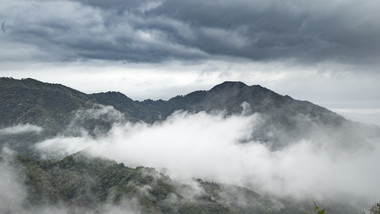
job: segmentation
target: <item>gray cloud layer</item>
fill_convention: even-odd
[[[61,136],[46,140],[36,145],[37,149],[45,154],[62,155],[71,154],[83,150],[93,155],[112,159],[133,167],[143,165],[162,170],[173,178],[180,180],[193,177],[224,183],[250,187],[257,191],[282,196],[291,196],[297,199],[314,199],[343,200],[352,204],[372,204],[380,199],[377,182],[380,178],[380,170],[372,165],[380,161],[380,148],[378,137],[371,137],[359,130],[356,134],[366,136],[367,144],[362,143],[354,145],[355,149],[347,144],[342,145],[334,134],[330,134],[328,139],[320,139],[321,132],[316,128],[312,140],[303,140],[296,142],[277,151],[273,151],[268,148],[268,144],[248,140],[253,130],[249,127],[259,127],[264,118],[259,115],[235,115],[227,117],[222,113],[209,114],[202,112],[195,114],[191,114],[184,112],[177,112],[166,120],[152,125],[142,123],[130,124],[132,123],[117,124],[105,135],[95,139],[86,135],[75,137],[65,137]],[[242,145],[241,141],[247,142]]]
[[[16,60],[20,57],[26,57],[32,60],[61,60],[94,59],[121,60],[141,62],[157,62],[170,59],[187,60],[204,59],[223,56],[245,58],[256,61],[281,60],[294,60],[302,63],[332,61],[347,64],[376,64],[380,54],[380,26],[378,26],[380,2],[371,0],[358,3],[352,0],[331,2],[324,0],[309,2],[295,0],[279,1],[248,1],[244,0],[234,1],[224,0],[220,1],[150,0],[139,1],[135,0],[127,1],[113,0],[109,1],[89,0],[57,0],[53,1],[39,0],[30,1],[14,0],[5,0],[0,7],[0,20],[2,24],[0,43],[9,50],[7,56],[2,56],[1,60]]]

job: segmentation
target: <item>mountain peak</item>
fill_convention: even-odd
[[[213,87],[211,90],[216,90],[232,88],[242,88],[249,87],[249,86],[242,82],[238,81],[226,81]]]
[[[215,95],[216,94],[221,94],[224,96],[228,96],[229,98],[233,98],[235,97],[244,95],[247,99],[257,96],[270,96],[279,97],[280,95],[266,88],[259,85],[255,85],[249,86],[246,84],[242,82],[238,81],[234,82],[235,81],[227,81],[215,86],[211,89],[210,88],[209,92]]]

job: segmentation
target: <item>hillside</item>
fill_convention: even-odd
[[[43,83],[33,79],[27,79],[19,80],[8,78],[0,78],[0,118],[2,118],[0,122],[0,127],[5,127],[23,123],[31,123],[46,128],[51,132],[56,132],[61,130],[65,125],[69,123],[72,112],[81,108],[90,106],[91,102],[87,95],[83,93],[64,86],[59,84],[51,84]]]
[[[313,148],[326,147],[327,154],[332,154],[345,160],[350,151],[365,151],[360,149],[375,148],[380,132],[378,127],[352,122],[329,110],[306,101],[299,101],[287,96],[280,95],[259,85],[249,86],[241,82],[225,82],[205,91],[196,91],[186,95],[177,96],[166,101],[158,100],[135,101],[120,92],[86,94],[62,85],[45,83],[30,79],[17,80],[9,78],[0,78],[0,143],[2,150],[0,154],[0,168],[3,174],[2,191],[16,194],[0,195],[5,199],[16,202],[0,208],[1,213],[51,213],[51,209],[61,213],[108,213],[125,211],[135,213],[280,213],[304,214],[312,213],[312,192],[304,198],[295,200],[292,196],[259,192],[260,186],[249,186],[261,178],[251,169],[263,170],[265,179],[278,185],[294,184],[278,170],[267,176],[265,166],[276,169],[277,165],[272,165],[292,148],[305,142]],[[195,166],[207,172],[207,169],[197,165],[214,158],[213,167],[224,173],[234,172],[243,178],[246,182],[226,184],[193,177],[186,180],[174,179],[165,174],[165,164],[161,172],[145,166],[125,167],[120,158],[118,163],[111,160],[94,157],[86,153],[90,147],[100,148],[98,155],[108,150],[113,154],[120,152],[121,156],[128,159],[126,151],[137,151],[137,157],[153,155],[153,161],[162,161],[162,154],[173,155],[186,171],[186,166]],[[221,142],[225,133],[213,130],[217,123],[227,123],[227,133],[234,128],[234,119],[247,122],[244,126],[244,140],[229,138],[232,142]],[[328,199],[323,202],[329,213],[357,213],[358,209],[345,201]],[[198,135],[200,131],[206,136],[194,139],[188,135],[182,135],[189,131],[189,125],[196,125],[191,135]],[[316,150],[300,150],[295,151],[306,152],[306,156],[313,156]],[[193,114],[193,123],[180,123]],[[203,121],[213,120],[212,125],[198,126]],[[226,148],[227,152],[216,155],[214,150]],[[174,124],[181,124],[183,129],[168,129]],[[227,156],[231,150],[244,158]],[[181,152],[195,155],[187,160]],[[141,147],[125,144],[137,141]],[[47,145],[56,150],[42,150]],[[144,133],[154,137],[140,138]],[[210,132],[222,137],[214,139]],[[331,151],[342,151],[338,156]],[[191,145],[181,144],[182,139]],[[202,146],[209,143],[212,148]],[[211,153],[201,153],[205,149]],[[233,163],[229,167],[222,164]],[[128,160],[136,165],[135,160]],[[336,164],[333,159],[329,164]],[[185,113],[173,114],[177,111]],[[259,153],[251,149],[259,149]],[[167,154],[165,150],[173,150]],[[191,151],[194,146],[200,146]]]
[[[237,186],[204,181],[200,179],[194,179],[181,183],[151,168],[142,167],[130,168],[112,161],[99,158],[90,157],[85,154],[78,153],[57,161],[53,160],[38,160],[23,156],[18,156],[14,159],[9,159],[8,155],[3,153],[0,157],[0,168],[5,164],[16,168],[21,174],[15,178],[25,186],[23,193],[18,200],[18,213],[41,213],[46,212],[75,213],[110,213],[114,212],[131,213],[157,213],[200,213],[207,214],[218,213],[235,214],[239,213],[248,214],[260,214],[264,213],[277,214],[311,214],[312,207],[310,203],[300,203],[289,200],[261,195],[251,190]],[[15,213],[11,206],[4,205],[0,210],[9,213]],[[336,203],[335,206],[351,214],[349,207],[344,208],[341,204]],[[330,213],[340,213],[332,206],[329,210]],[[10,192],[8,198],[14,194]]]
[[[59,84],[53,84],[45,83],[32,79],[28,79],[18,80],[10,78],[0,78],[0,100],[2,104],[0,107],[0,114],[3,119],[0,125],[4,127],[20,123],[26,123],[31,122],[41,126],[52,126],[58,128],[67,123],[70,113],[81,108],[88,107],[92,104],[97,103],[105,105],[110,105],[121,112],[125,113],[129,117],[148,122],[153,122],[159,118],[164,119],[177,110],[184,110],[194,112],[205,111],[209,112],[215,110],[227,110],[228,114],[239,113],[242,111],[241,103],[246,102],[250,105],[251,113],[259,112],[262,113],[275,112],[279,117],[284,110],[293,115],[298,114],[309,115],[314,120],[320,120],[326,123],[338,123],[342,122],[343,118],[336,114],[326,109],[305,101],[298,101],[293,99],[288,96],[282,96],[270,90],[257,85],[252,86],[248,86],[240,82],[225,82],[212,88],[210,91],[197,91],[183,96],[179,96],[172,98],[167,101],[160,100],[156,101],[150,100],[146,100],[141,102],[133,100],[119,92],[111,92],[92,94],[86,94]]]
[[[176,111],[180,110],[194,113],[202,111],[210,112],[223,111],[228,115],[242,113],[244,104],[244,114],[250,114],[259,113],[263,122],[252,127],[252,140],[259,141],[270,145],[274,150],[303,139],[311,139],[317,137],[322,139],[330,137],[332,129],[335,139],[350,146],[365,140],[360,138],[357,133],[365,129],[371,135],[376,135],[380,133],[379,129],[371,127],[369,131],[367,126],[349,121],[339,115],[324,108],[306,101],[299,101],[287,96],[280,95],[259,85],[248,86],[241,82],[225,82],[207,91],[196,91],[186,95],[177,96],[166,101],[162,100],[156,100],[134,101],[125,95],[118,92],[111,92],[92,94],[86,94],[61,85],[44,83],[31,79],[18,80],[7,78],[0,78],[0,118],[1,116],[0,127],[4,127],[28,123],[40,126],[44,129],[43,136],[52,136],[58,133],[63,133],[75,117],[84,120],[80,123],[91,135],[96,135],[96,130],[103,130],[102,133],[106,132],[114,121],[103,120],[98,118],[84,118],[77,113],[86,109],[90,109],[99,104],[110,106],[121,112],[124,119],[132,122],[143,121],[149,123],[163,120]]]

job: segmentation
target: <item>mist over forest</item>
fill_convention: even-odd
[[[31,79],[16,80],[9,78],[1,78],[0,111],[1,117],[0,140],[2,150],[1,154],[0,205],[1,213],[314,213],[314,202],[326,209],[326,213],[355,213],[366,211],[380,199],[379,187],[380,171],[376,165],[380,160],[380,127],[351,121],[329,110],[306,101],[299,101],[287,96],[283,96],[259,85],[249,86],[241,82],[225,82],[205,91],[198,91],[166,100],[135,101],[120,93],[114,92],[86,94],[61,85],[44,83]]]
[[[380,0],[353,1],[301,0],[105,0],[0,0],[0,214],[117,214],[121,213],[136,214],[164,213],[201,214],[227,213],[242,214],[380,214],[380,113],[380,24]]]

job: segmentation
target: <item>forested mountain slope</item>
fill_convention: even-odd
[[[258,141],[269,144],[274,149],[278,149],[301,139],[324,138],[334,135],[337,141],[351,145],[364,140],[357,133],[365,130],[371,135],[380,134],[379,129],[348,121],[339,115],[324,108],[306,101],[299,101],[287,96],[283,96],[258,85],[248,86],[241,82],[225,82],[207,91],[196,91],[186,95],[177,96],[166,101],[162,100],[152,101],[154,100],[136,101],[118,92],[111,92],[92,94],[86,94],[61,85],[44,83],[31,79],[18,80],[7,78],[0,78],[0,127],[4,127],[28,123],[44,127],[44,135],[52,135],[63,132],[80,110],[89,109],[98,104],[111,106],[123,114],[124,119],[132,122],[143,121],[149,123],[164,120],[175,111],[187,111],[193,113],[202,111],[211,112],[223,111],[226,115],[237,114],[244,114],[248,115],[258,113],[262,119],[260,124],[252,124],[252,139]],[[107,121],[91,118],[81,123],[89,132],[93,133],[95,128],[107,131],[114,121]]]
[[[0,78],[0,143],[1,147],[0,162],[2,191],[8,193],[0,197],[7,206],[0,206],[0,212],[9,213],[108,213],[116,212],[147,213],[288,213],[296,214],[312,213],[312,198],[306,198],[302,200],[256,191],[257,186],[243,187],[193,178],[186,180],[177,180],[146,166],[132,168],[110,160],[94,157],[86,153],[87,146],[120,146],[124,139],[134,140],[136,130],[145,133],[164,130],[171,125],[170,118],[174,118],[176,123],[193,115],[195,119],[204,117],[208,120],[223,120],[235,117],[241,121],[254,121],[243,125],[249,136],[244,136],[244,141],[222,142],[211,148],[203,147],[212,151],[220,146],[231,146],[239,154],[247,155],[244,160],[236,157],[238,163],[250,170],[256,164],[240,162],[252,160],[251,154],[243,152],[242,148],[257,148],[271,157],[258,157],[260,161],[276,160],[282,152],[293,145],[309,145],[318,148],[325,146],[328,155],[341,150],[344,157],[359,148],[376,148],[374,143],[380,136],[379,128],[350,121],[329,110],[306,101],[299,101],[287,96],[280,95],[259,85],[249,86],[241,82],[225,82],[205,91],[196,91],[186,95],[177,96],[166,101],[158,100],[135,101],[120,92],[110,92],[91,94],[86,94],[62,85],[45,83],[31,79],[16,80],[9,78]],[[350,205],[339,200],[333,201],[325,200],[329,213],[357,213],[357,209]],[[48,145],[58,151],[63,150],[63,142],[68,150],[84,142],[81,152],[71,152],[62,157],[48,150],[42,150],[36,145]],[[160,140],[155,138],[149,139],[157,144],[167,143],[173,135],[178,142],[182,136],[170,131]],[[205,137],[201,138],[206,144],[209,140],[207,130],[211,131],[213,127],[208,127],[204,131]],[[280,178],[267,177],[273,182],[282,182],[283,175],[273,174]],[[191,161],[203,158],[207,161],[207,157],[192,156]],[[257,177],[246,177],[253,185]],[[173,145],[169,143],[162,149],[171,149]],[[157,149],[150,154],[165,152]],[[172,115],[177,111],[188,113]],[[143,148],[143,156],[149,154],[144,152],[147,148]],[[242,147],[242,145],[253,145],[253,147]],[[265,167],[257,168],[266,172]],[[203,120],[196,120],[192,125]],[[131,149],[126,146],[120,149]]]

